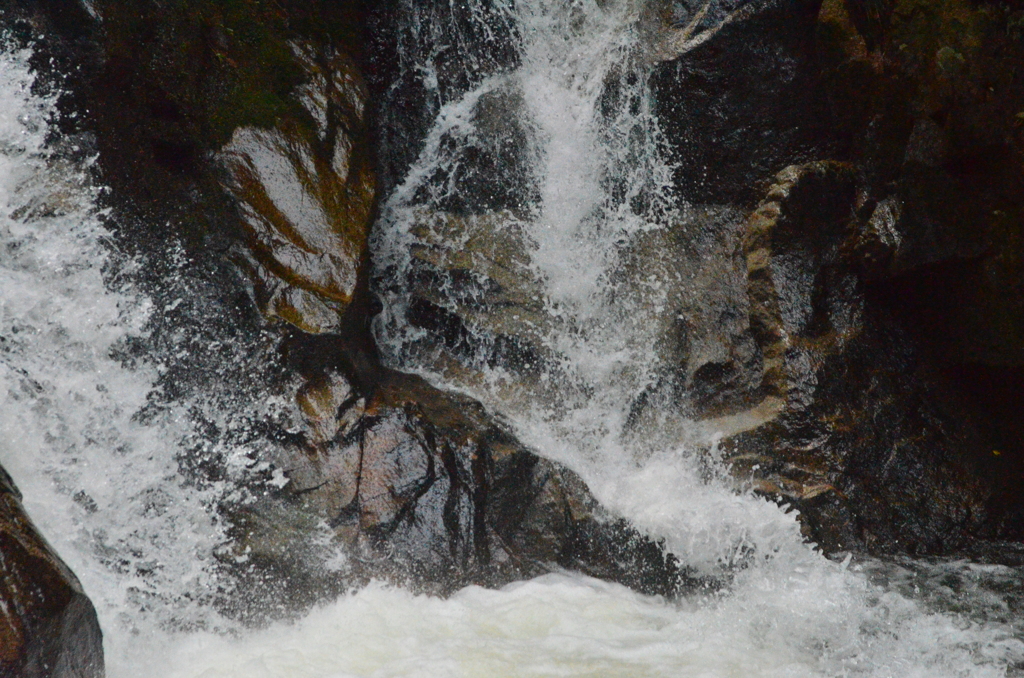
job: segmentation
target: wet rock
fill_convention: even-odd
[[[899,320],[935,369],[965,396],[963,416],[992,434],[978,462],[989,469],[986,481],[1001,499],[989,506],[995,524],[1007,524],[999,515],[1007,504],[1024,505],[1024,497],[1005,480],[1024,471],[1023,420],[996,403],[1022,401],[1024,382],[1017,380],[1024,358],[1024,306],[1020,292],[1024,283],[1024,129],[1017,115],[1024,109],[1024,88],[1017,73],[1024,51],[1020,8],[1011,3],[913,2],[909,0],[878,3],[826,0],[819,17],[818,44],[823,78],[835,122],[848,147],[845,157],[857,164],[866,180],[866,209],[877,203],[876,216],[863,230],[861,245],[871,301]]]
[[[657,382],[632,404],[634,432],[670,409],[720,439],[739,480],[800,507],[809,534],[830,551],[857,545],[881,551],[948,551],[984,528],[1019,533],[1021,449],[1022,262],[1024,92],[1015,69],[1024,56],[1021,12],[1006,3],[781,1],[741,4],[650,3],[667,12],[646,18],[657,107],[683,195],[696,203],[688,222],[645,234],[626,244],[615,292],[633,303],[633,322],[658,349]],[[90,3],[22,0],[26,35],[51,30],[64,37],[38,53],[81,64],[63,126],[93,140],[111,193],[118,243],[128,252],[165,253],[170,238],[185,241],[189,255],[207,262],[233,251],[261,311],[304,355],[293,359],[304,429],[277,431],[284,474],[251,506],[231,507],[235,538],[222,559],[253,582],[253,608],[306,605],[362,576],[387,576],[443,591],[468,582],[497,583],[564,565],[661,593],[675,587],[679,570],[652,544],[601,512],[573,474],[527,451],[475,403],[382,368],[367,326],[376,309],[366,281],[366,232],[375,207],[376,171],[390,190],[418,155],[437,111],[515,62],[516,35],[501,3],[486,3],[477,17],[466,4],[394,2],[370,10],[372,56],[362,59],[364,11],[347,2]],[[481,96],[466,121],[496,141],[470,145],[454,181],[474,189],[417,220],[408,318],[423,336],[412,348],[422,362],[471,386],[485,367],[502,365],[527,394],[560,362],[546,341],[558,316],[544,312],[517,224],[532,196],[517,92],[498,86]],[[437,30],[416,32],[414,15]],[[369,128],[380,156],[371,159]]]
[[[414,215],[408,279],[406,319],[415,330],[404,334],[403,355],[466,388],[497,388],[505,402],[544,402],[555,407],[587,389],[571,370],[555,338],[571,331],[571,320],[550,301],[529,256],[532,247],[527,222],[509,212],[458,215],[421,210]],[[653,345],[658,357],[652,368],[660,377],[633,405],[632,426],[638,430],[665,405],[692,415],[726,412],[750,402],[750,391],[760,379],[757,354],[748,321],[745,270],[735,246],[744,213],[732,207],[694,206],[674,226],[634,233],[620,253],[620,263],[608,280],[613,304],[637,342]],[[720,388],[725,381],[734,384],[730,390]],[[493,375],[502,374],[495,385]]]
[[[532,169],[534,157],[531,152],[528,115],[519,85],[507,80],[485,89],[472,100],[472,112],[445,129],[438,143],[440,160],[437,170],[424,181],[416,197],[428,201],[442,211],[462,215],[501,211],[510,211],[521,217],[526,216],[537,202],[539,195]]]
[[[716,440],[739,485],[779,498],[800,509],[807,534],[828,552],[861,547],[877,552],[944,552],[967,544],[984,523],[989,496],[974,458],[987,444],[972,422],[960,418],[960,399],[915,348],[913,340],[891,317],[871,305],[865,280],[901,255],[901,204],[896,200],[868,202],[857,169],[849,163],[828,161],[788,167],[777,175],[760,206],[748,214],[731,207],[691,206],[672,227],[639,233],[621,250],[621,264],[609,281],[618,303],[631,314],[630,332],[656,348],[655,381],[631,403],[627,434],[640,454],[652,446]],[[472,386],[489,364],[507,369],[523,392],[552,403],[564,384],[547,388],[526,366],[495,352],[496,337],[527,347],[548,376],[557,374],[558,354],[544,343],[561,320],[539,301],[543,297],[522,254],[526,244],[512,214],[465,217],[424,212],[414,231],[411,321],[424,332],[413,349],[420,363]]]
[[[388,371],[371,396],[354,397],[351,386],[339,375],[305,390],[301,398],[331,404],[306,409],[315,437],[282,452],[276,466],[285,470],[287,482],[279,493],[243,510],[235,520],[237,536],[223,560],[243,563],[249,610],[287,609],[371,577],[382,577],[436,593],[447,593],[468,584],[498,585],[563,568],[629,585],[641,591],[670,595],[693,583],[679,564],[658,545],[601,509],[581,480],[568,469],[539,457],[516,440],[477,403],[465,397],[435,389],[420,378]],[[325,415],[333,410],[333,436],[324,440]]]
[[[786,355],[795,339],[823,322],[829,329],[840,332],[855,330],[858,324],[856,317],[836,318],[835,313],[857,313],[859,309],[847,299],[814,298],[819,289],[840,285],[853,286],[857,281],[843,279],[836,269],[854,195],[855,180],[852,168],[836,163],[816,163],[808,166],[788,168],[778,175],[765,200],[748,219],[743,245],[746,258],[752,329],[763,354],[766,387],[773,393],[785,397],[795,384],[786,375]]]
[[[638,432],[653,430],[666,411],[675,411],[693,419],[721,416],[749,407],[757,399],[761,360],[750,327],[744,261],[735,243],[742,233],[745,213],[731,206],[693,206],[673,226],[639,234],[624,252],[622,265],[613,283],[632,312],[651,333],[658,360],[659,380],[632,404],[630,427]]]
[[[369,3],[366,20],[369,61],[367,72],[373,98],[379,103],[374,128],[382,191],[388,194],[400,183],[423,150],[429,132],[442,106],[454,103],[489,77],[513,69],[518,59],[518,26],[508,4],[491,0],[474,3],[453,3],[434,0],[397,0],[390,2]],[[498,146],[477,149],[485,163],[496,155],[514,155],[517,149]],[[488,191],[505,194],[506,190],[485,173],[473,177]],[[514,137],[519,120],[507,116],[494,122]],[[488,196],[485,191],[484,200],[505,199],[505,195]],[[461,198],[473,202],[478,196],[466,195]],[[489,167],[505,174],[505,167]],[[481,110],[483,121],[488,123],[486,111]]]
[[[785,0],[765,3],[750,3],[751,16],[724,24],[712,37],[675,59],[659,64],[651,74],[657,113],[676,162],[675,181],[685,196],[693,202],[750,204],[756,201],[760,182],[792,164],[825,157],[834,141],[829,123],[827,101],[818,83],[814,36],[819,4],[816,0]]]
[[[1007,364],[1019,363],[1020,308],[1006,289],[1022,277],[1018,240],[1024,218],[1021,197],[1024,193],[1024,137],[1014,115],[1024,107],[1024,90],[1012,73],[1024,54],[1024,45],[1013,28],[1017,14],[1008,6],[994,4],[889,2],[876,12],[872,29],[866,28],[864,3],[827,1],[823,6],[818,29],[825,81],[838,123],[850,140],[850,158],[863,169],[871,199],[901,206],[892,234],[902,242],[882,277],[912,279],[929,275],[928,268],[944,262],[960,262],[955,268],[989,270],[988,279],[978,271],[951,279],[943,288],[930,290],[928,301],[911,294],[900,311],[917,321],[912,307],[921,301],[948,317],[948,327],[965,324],[957,315],[969,287],[979,299],[970,305],[979,312],[971,323],[972,340],[965,336],[940,350],[948,359]],[[864,33],[872,35],[873,51],[866,50]]]
[[[102,678],[104,671],[102,636],[95,610],[74,575],[47,544],[24,512],[20,494],[5,471],[0,467],[0,609],[0,674],[14,678]]]
[[[367,261],[366,244],[375,202],[375,183],[371,155],[364,142],[367,95],[358,68],[347,55],[337,52],[320,53],[313,46],[293,44],[297,62],[303,67],[306,83],[295,92],[310,119],[278,118],[273,129],[238,127],[218,157],[226,173],[225,187],[239,205],[242,226],[246,234],[243,266],[254,284],[257,304],[266,316],[283,320],[306,332],[319,333],[337,329],[346,305],[351,301],[361,270]]]
[[[257,303],[264,313],[310,332],[336,330],[367,263],[366,240],[376,205],[375,157],[368,145],[368,92],[354,54],[360,54],[361,11],[357,3],[276,3],[254,0],[232,3],[199,2],[190,4],[93,2],[86,12],[76,0],[16,2],[14,13],[46,38],[37,49],[36,63],[53,89],[62,91],[63,132],[88,134],[94,140],[102,182],[111,188],[110,226],[124,251],[159,259],[169,247],[182,247],[195,260],[212,261],[230,249],[253,286]],[[61,81],[60,68],[77,73],[73,81]],[[66,20],[72,13],[80,17],[73,27]]]
[[[732,24],[751,19],[764,9],[761,3],[745,0],[672,0],[648,3],[643,9],[640,22],[643,46],[647,60],[655,63],[673,60],[715,38],[717,33]]]
[[[748,301],[726,303],[743,318],[716,335],[725,354],[747,355],[742,327],[747,318],[757,343],[752,358],[707,367],[705,385],[675,376],[677,397],[653,396],[641,408],[666,411],[702,391],[702,403],[732,403],[722,408],[684,405],[706,433],[718,431],[735,447],[737,476],[754,472],[754,484],[801,506],[810,531],[828,548],[858,543],[882,550],[945,550],[979,537],[1010,533],[1024,502],[1015,483],[1024,467],[1024,430],[1014,407],[1024,400],[1024,381],[1020,381],[1021,326],[1024,140],[1019,116],[1024,100],[1017,66],[1024,57],[1019,7],[1004,3],[825,0],[822,4],[768,3],[654,70],[653,81],[662,123],[680,165],[677,178],[690,201],[747,204],[773,190],[751,216],[742,248],[750,281]],[[709,325],[698,310],[688,310],[676,334],[677,364],[690,335]],[[660,21],[680,28],[696,15],[690,3],[674,3]],[[818,202],[784,194],[818,182]],[[779,176],[771,188],[762,181],[793,162],[801,178]],[[802,162],[834,157],[832,170]],[[808,207],[818,212],[805,219],[793,213]]]
[[[903,240],[901,224],[903,209],[902,201],[895,197],[891,196],[876,204],[867,222],[858,230],[851,245],[855,252],[855,257],[860,263],[862,273],[866,279],[871,280],[885,277],[891,269],[894,260],[898,259]]]
[[[406,290],[399,292],[409,297],[406,321],[414,328],[422,330],[404,349],[413,359],[467,386],[481,383],[486,370],[498,368],[516,376],[508,383],[511,389],[541,388],[538,378],[546,370],[558,370],[558,356],[546,343],[560,320],[545,309],[546,296],[529,259],[528,224],[510,212],[462,215],[421,210],[414,217]]]
[[[944,552],[967,544],[982,525],[990,492],[985,488],[975,459],[985,440],[960,415],[960,406],[945,381],[923,362],[909,337],[887,316],[869,307],[851,241],[863,236],[857,214],[856,176],[850,166],[837,163],[816,163],[786,169],[747,221],[743,245],[747,263],[750,322],[762,359],[761,404],[742,421],[735,416],[706,422],[725,434],[721,444],[735,476],[760,491],[782,498],[799,509],[808,535],[827,551],[862,547],[879,552]],[[885,212],[896,208],[880,206],[872,214],[867,227],[879,228]]]

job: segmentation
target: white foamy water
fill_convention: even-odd
[[[535,121],[542,203],[524,226],[534,230],[535,269],[552,296],[549,307],[576,334],[547,337],[595,396],[559,411],[503,405],[500,395],[483,390],[477,394],[508,417],[524,439],[583,472],[599,497],[700,570],[729,577],[725,588],[670,602],[571,574],[555,574],[493,591],[470,587],[444,600],[378,584],[348,594],[294,621],[251,632],[221,618],[210,602],[228,582],[217,576],[212,553],[224,538],[213,506],[234,488],[184,482],[178,462],[195,430],[187,417],[170,407],[157,417],[138,418],[160,375],[160,365],[124,367],[115,352],[128,337],[144,334],[146,319],[162,311],[135,290],[114,285],[102,272],[112,259],[85,166],[55,156],[44,144],[52,102],[31,95],[26,52],[6,51],[0,59],[0,394],[0,459],[23,491],[30,515],[78,575],[101,615],[110,677],[277,677],[661,677],[727,678],[828,676],[927,677],[997,677],[1024,657],[1013,620],[976,621],[955,613],[933,613],[899,593],[875,586],[853,564],[829,562],[802,541],[795,518],[764,499],[734,493],[682,446],[638,458],[621,437],[623,396],[643,385],[647,338],[621,337],[643,319],[618,324],[603,269],[616,261],[616,242],[625,234],[657,225],[619,199],[604,198],[609,173],[623,160],[614,139],[593,130],[595,83],[573,81],[571,68],[594,68],[603,80],[629,59],[629,14],[601,14],[596,4],[575,4],[598,23],[572,22],[583,44],[562,46],[552,61],[543,43],[526,41],[522,81],[534,83],[526,100]],[[563,18],[555,4],[528,5],[522,18],[534,40],[549,39]],[[599,271],[585,280],[560,276],[555,249],[562,243]],[[442,112],[439,129],[468,124],[467,106],[499,77]],[[576,153],[589,151],[612,156],[583,163],[584,173],[565,184],[558,182]],[[659,164],[648,158],[648,169],[620,192],[627,196],[658,182]],[[620,129],[651,129],[642,105]],[[430,140],[409,181],[426,176],[432,147]],[[570,246],[589,227],[597,234],[579,249]],[[397,244],[408,243],[395,221]]]
[[[210,568],[214,547],[223,540],[220,523],[210,508],[224,492],[186,486],[178,471],[179,444],[189,430],[181,412],[166,412],[143,425],[137,417],[152,392],[161,367],[143,365],[129,371],[114,355],[126,339],[139,333],[150,314],[161,311],[129,289],[111,290],[102,273],[110,258],[89,172],[90,161],[67,160],[78,148],[57,153],[45,146],[53,102],[32,95],[27,51],[4,53],[0,65],[0,235],[0,457],[24,495],[26,509],[78,576],[98,609],[112,657],[130,654],[137,641],[131,635],[171,625],[200,627],[218,623],[202,603],[216,587]]]
[[[185,644],[170,676],[216,678],[273,678],[299,676],[311,678],[437,678],[482,678],[560,676],[600,678],[800,678],[825,675],[904,676],[1002,676],[1000,669],[974,665],[968,634],[943,618],[918,618],[915,623],[901,623],[910,614],[896,601],[879,601],[892,618],[871,629],[841,632],[849,623],[841,600],[813,603],[803,623],[821,623],[823,611],[834,615],[826,630],[830,639],[810,644],[793,643],[795,631],[806,641],[807,630],[793,627],[793,619],[776,619],[762,613],[763,600],[742,600],[737,596],[670,603],[636,594],[620,586],[564,575],[550,575],[495,591],[470,586],[445,601],[374,584],[290,626],[271,628],[240,641],[202,637]],[[873,636],[871,644],[847,643],[865,631]],[[950,651],[949,642],[964,642],[964,650]],[[793,598],[793,606],[806,605],[809,601]]]

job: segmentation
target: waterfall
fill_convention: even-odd
[[[217,549],[228,538],[218,506],[244,501],[253,486],[282,480],[262,458],[242,410],[288,420],[291,406],[253,386],[161,397],[161,379],[174,355],[218,350],[187,329],[200,316],[175,317],[193,291],[180,260],[158,293],[132,283],[140,262],[120,253],[105,226],[88,152],[56,132],[54,100],[33,93],[28,50],[7,49],[0,57],[0,393],[0,459],[22,489],[29,513],[82,580],[104,627],[109,675],[169,677],[437,676],[921,676],[1002,676],[1024,659],[1019,622],[991,594],[1021,577],[1013,569],[939,561],[896,567],[867,560],[829,560],[804,541],[795,514],[759,496],[734,490],[718,457],[715,432],[695,425],[682,410],[638,419],[636,412],[665,373],[665,309],[672,294],[658,238],[697,239],[701,216],[676,198],[646,78],[641,3],[625,0],[498,0],[474,6],[460,39],[495,40],[494,26],[507,28],[514,46],[475,60],[451,82],[438,73],[443,26],[412,24],[402,60],[427,94],[433,115],[419,149],[383,206],[373,239],[374,285],[385,307],[374,328],[389,363],[480,399],[532,447],[580,472],[599,499],[721,587],[669,601],[570,573],[556,573],[494,591],[470,586],[445,600],[374,582],[293,620],[253,630],[221,614],[234,584],[218,568]],[[904,584],[915,566],[937,592],[950,577],[965,587],[964,611]],[[213,479],[189,469],[208,455],[231,472]],[[254,344],[222,347],[237,372]],[[179,322],[182,330],[151,342],[153,327]],[[437,20],[430,12],[409,12],[423,22]]]
[[[103,222],[109,212],[99,206],[102,188],[94,184],[88,140],[56,136],[56,97],[34,94],[29,50],[7,47],[0,58],[0,226],[0,392],[2,396],[0,459],[25,496],[26,509],[78,577],[96,607],[103,628],[110,675],[161,675],[161,646],[176,631],[228,632],[239,625],[219,612],[236,585],[218,567],[218,548],[227,541],[220,506],[250,500],[253,477],[267,476],[268,462],[256,460],[259,442],[245,432],[252,419],[281,408],[278,400],[246,390],[246,378],[227,379],[232,365],[213,364],[221,373],[203,375],[211,361],[202,358],[224,350],[204,336],[223,309],[202,307],[211,301],[188,272],[193,266],[176,247],[159,267],[173,272],[154,297],[137,284],[148,264],[123,254]],[[163,376],[182,368],[207,380],[206,391],[181,400],[164,393]],[[259,347],[241,341],[230,349],[230,362],[245,370],[247,351],[256,363],[268,357]],[[211,480],[193,469],[214,462],[227,473]],[[173,326],[162,339],[153,335],[154,326]]]
[[[442,108],[419,159],[388,204],[376,240],[379,287],[387,305],[378,325],[380,340],[396,367],[415,370],[445,385],[466,390],[512,421],[522,439],[582,474],[601,500],[663,540],[689,565],[711,575],[757,553],[787,552],[799,562],[811,557],[793,518],[754,496],[735,496],[726,486],[723,467],[716,462],[713,437],[666,408],[661,431],[649,427],[638,435],[631,425],[631,408],[656,381],[664,365],[658,346],[671,281],[633,268],[631,259],[652,233],[696,229],[673,199],[670,164],[664,157],[639,43],[638,9],[633,3],[549,2],[541,0],[518,8],[523,43],[517,68],[491,77]],[[470,165],[479,148],[491,148],[519,172],[505,180],[522,185],[513,205],[453,206],[450,198],[476,188],[484,169]],[[419,326],[415,317],[417,295],[428,296],[435,306],[464,318],[466,338],[453,347],[442,332]],[[495,349],[504,341],[525,343],[531,357],[517,359]],[[516,130],[493,130],[489,116],[514,117]],[[464,280],[465,265],[453,253],[460,248],[477,260],[467,266],[476,279]],[[712,446],[709,454],[697,454],[701,443]],[[429,289],[418,283],[429,272]]]

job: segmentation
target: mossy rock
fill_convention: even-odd
[[[314,39],[342,50],[358,52],[358,10],[353,3],[290,3],[271,2],[267,0],[177,0],[165,3],[147,1],[128,3],[111,0],[96,3],[96,10],[102,18],[101,36],[110,74],[140,98],[139,106],[148,106],[156,119],[166,120],[179,141],[185,137],[203,151],[224,146],[237,126],[272,127],[283,115],[299,119],[307,117],[291,93],[303,82],[305,74],[292,49],[293,41]]]

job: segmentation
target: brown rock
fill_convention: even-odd
[[[421,378],[388,371],[372,395],[362,401],[343,396],[351,391],[336,375],[334,400],[346,402],[336,414],[336,434],[326,442],[285,451],[277,462],[289,481],[278,496],[269,496],[235,515],[235,539],[223,560],[240,562],[251,595],[236,603],[249,615],[255,610],[294,609],[366,578],[382,577],[443,594],[469,584],[497,585],[566,567],[652,593],[671,594],[692,583],[682,568],[656,544],[602,510],[577,475],[555,463],[543,460],[516,440],[471,399],[435,389]],[[346,563],[333,569],[323,566],[325,539],[330,551],[346,553]],[[317,433],[325,430],[320,409],[309,423]]]
[[[20,494],[4,470],[0,467],[0,674],[14,678],[102,678],[104,671],[102,637],[95,611],[74,575],[40,535],[23,510]]]
[[[238,202],[246,238],[248,264],[243,264],[256,288],[256,300],[265,315],[283,320],[306,332],[321,333],[337,329],[341,314],[352,298],[366,258],[366,243],[375,203],[375,180],[365,139],[366,90],[355,62],[339,51],[322,56],[312,46],[293,46],[307,82],[295,94],[314,123],[296,118],[279,118],[273,129],[239,127],[218,157],[228,176],[224,186]]]

